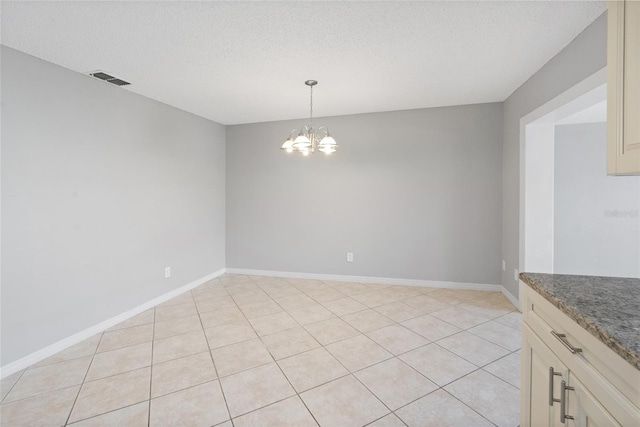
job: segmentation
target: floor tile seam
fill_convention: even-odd
[[[154,307],[153,318],[154,316],[153,330],[152,335],[153,337],[151,345],[151,362],[149,384],[149,392],[147,422],[147,426],[150,427],[151,423],[151,404],[152,394],[153,380],[154,350],[155,346],[156,324],[156,317],[157,311]]]
[[[443,386],[433,391],[424,396],[421,397],[395,410],[393,413],[404,423],[404,421],[400,415],[396,413],[402,409],[431,394],[439,390],[441,390],[446,393],[451,397],[470,410],[492,425],[498,427],[497,425],[490,420],[485,416],[477,411],[473,408],[472,408],[464,402],[459,399],[454,395],[448,391]]]
[[[370,310],[371,310],[387,319],[397,325],[400,323],[384,314],[379,312],[374,308],[370,308]],[[395,325],[387,325],[382,327],[373,329],[373,330],[367,332],[363,332],[363,334],[365,334],[377,330],[385,328],[386,327],[393,326]],[[344,316],[348,316],[350,314],[360,313],[359,312],[357,312],[353,313],[345,314]],[[343,319],[345,322],[349,323],[348,321]],[[342,316],[337,316],[341,318],[344,317]],[[355,328],[355,326],[351,325],[352,326]],[[409,320],[411,319],[406,319]]]
[[[144,403],[150,401],[150,399],[145,399],[143,400],[139,400],[127,405],[107,411],[96,414],[89,417],[84,418],[76,420],[71,423],[65,424],[65,426],[72,425],[81,421],[84,421],[88,419],[93,418],[112,412],[128,407],[142,403]]]
[[[477,414],[484,419],[493,426],[498,427],[496,423],[487,418],[488,417],[477,410],[473,408],[468,404],[463,401],[453,394],[451,393],[443,387],[443,390],[459,402]]]
[[[439,320],[448,324],[449,325],[461,330],[461,331],[465,331],[469,328],[466,329],[462,328],[451,323],[445,320],[433,315],[433,313],[437,313],[439,311],[445,310],[451,307],[446,308],[427,313],[423,315],[428,315],[434,317]],[[485,322],[484,322],[480,324],[487,323]],[[418,316],[418,317],[422,317],[423,316]],[[410,319],[408,320],[412,320],[414,319]],[[491,320],[487,320],[487,322],[489,321]],[[478,326],[480,325],[475,325]]]
[[[71,387],[80,386],[84,383],[94,358],[96,354],[95,349],[93,354],[86,354],[86,355],[66,360],[62,360],[59,362],[51,363],[46,365],[40,366],[34,366],[32,365],[25,368],[20,376],[16,381],[11,387],[5,396],[0,403],[3,405],[11,403],[16,402],[38,396],[42,396],[49,393]],[[62,363],[70,362],[74,360],[85,358],[86,357],[92,357],[88,367],[83,379],[81,383],[69,385],[61,388],[48,391],[43,393],[39,393],[34,395],[25,397],[9,402],[5,402],[5,401],[11,392],[20,380],[29,369],[36,369],[40,368],[49,367]],[[100,345],[100,341],[102,341],[102,335],[96,346],[96,350]]]
[[[423,398],[440,390],[445,391],[444,389],[436,384],[437,388],[428,393],[425,394],[405,404],[404,404],[393,411],[392,412],[399,418],[404,422],[402,419],[396,412],[414,403]]]
[[[493,373],[484,369],[489,365],[485,365],[480,369],[484,372],[492,376],[511,387],[512,387],[518,391],[518,393],[520,392],[520,388],[512,384],[504,379]]]
[[[349,296],[337,290],[334,290],[337,292],[341,294],[341,296],[340,297],[321,301],[309,294],[304,293],[310,298],[313,299],[316,303],[321,304],[324,302],[328,302],[335,301],[339,299],[343,299],[344,298],[349,297]],[[329,288],[332,289],[334,288]]]
[[[201,328],[197,330],[185,332],[173,335],[151,340],[154,342],[164,341],[181,336],[190,334],[194,334],[198,332],[202,332],[206,339],[206,334],[204,331],[206,330]],[[132,347],[133,346],[143,344],[150,341],[147,341],[143,342],[127,346],[122,348]],[[119,347],[118,349],[114,349],[116,350],[120,349]],[[201,318],[200,320],[200,324],[201,322]]]
[[[451,336],[444,337],[437,341],[432,342],[432,344],[436,344],[437,345],[442,349],[451,353],[467,362],[480,369],[510,354],[511,353],[508,353],[502,356],[487,363],[482,364],[480,365],[467,359],[467,358],[459,354],[454,351],[447,348],[437,343],[440,341],[450,337],[454,335],[449,335]]]
[[[21,402],[32,399],[36,399],[41,398],[47,395],[51,394],[76,387],[81,387],[82,383],[78,384],[68,385],[58,389],[52,390],[34,395],[29,396],[18,399],[8,402],[3,402],[0,407],[6,407],[11,405],[15,403]]]
[[[161,308],[165,307],[169,307],[182,304],[188,304],[191,302],[195,304],[195,300],[192,294],[191,295],[191,290],[189,290],[173,297],[168,300],[161,303],[156,306]],[[187,291],[191,297],[191,301],[184,302],[177,302],[170,304],[166,304],[172,301],[176,298],[180,297],[187,294]]]
[[[396,320],[391,318],[390,316],[383,313],[375,309],[383,306],[378,306],[374,308],[371,309],[382,315],[397,323],[401,323],[400,322]],[[402,320],[402,322],[414,319],[422,316],[426,314],[424,313],[419,310],[421,314],[418,315],[414,317],[412,317]],[[416,310],[418,309],[412,308],[414,307],[407,306],[407,307],[412,309]],[[392,304],[394,303],[389,303]]]
[[[363,426],[364,427],[368,427],[377,422],[390,415],[394,415],[405,427],[408,427],[408,425],[393,412],[390,413],[392,414],[387,414]]]
[[[386,408],[391,412],[391,409],[372,391],[354,374],[356,373],[352,371],[346,366],[328,349],[323,344],[323,349],[327,352],[345,369],[348,374],[338,378],[334,378],[334,379],[327,382],[325,384],[332,382],[344,377],[351,375],[368,391]],[[391,360],[393,357],[386,359],[376,363],[380,363],[387,360]],[[361,369],[365,369],[370,366],[365,367]],[[372,341],[371,339],[366,337]],[[305,390],[305,392],[307,391],[309,390]]]
[[[303,404],[316,423],[320,426],[320,424],[316,418],[316,417],[307,405],[306,403],[300,394],[294,386],[280,365],[276,361],[275,363],[281,373],[287,381],[295,394],[300,400]]]
[[[504,326],[509,327],[509,328],[514,330],[518,332],[521,332],[521,329],[501,322],[498,320],[501,316],[497,317],[499,318],[492,319],[496,322]],[[508,312],[507,314],[509,314]]]
[[[170,318],[163,318],[158,320],[157,318],[156,322],[159,322],[174,321],[178,320],[195,315],[198,315],[197,307],[195,307],[195,313],[188,314],[184,315],[175,316]]]
[[[289,385],[295,396],[297,396],[317,424],[320,425],[317,420],[314,414],[310,410],[290,380],[277,361],[274,356],[269,350],[267,345],[261,337],[257,333],[254,328],[254,332],[259,336],[260,340],[267,350],[273,360],[273,362],[277,367],[281,374],[285,379]],[[293,396],[289,396],[281,400],[285,400]],[[282,309],[283,307],[276,302]],[[271,404],[278,403],[276,402],[272,402]],[[296,319],[293,320],[298,323]],[[270,406],[266,405],[262,407]],[[293,318],[292,316],[289,317]]]
[[[136,402],[125,406],[107,411],[99,414],[93,415],[92,416],[75,421],[73,423],[65,424],[65,426],[68,426],[73,427],[75,424],[108,414],[118,411],[122,409],[129,408],[136,405],[147,402],[146,400],[144,401]]]
[[[77,357],[73,357],[68,359],[42,365],[35,366],[38,362],[24,369],[18,380],[13,384],[5,396],[5,398],[1,400],[2,404],[6,398],[13,389],[17,384],[18,382],[27,371],[36,369],[48,367],[52,367],[59,364],[78,360],[79,359],[90,357],[96,354],[95,352],[92,354],[87,354]]]
[[[71,415],[77,403],[80,394],[84,386],[85,382],[94,360],[96,355],[98,354],[97,351],[104,337],[104,332],[103,332],[97,345],[94,353],[91,358],[89,365],[86,371],[77,393],[74,399],[64,424],[65,426],[69,423]]]
[[[143,326],[154,323],[154,321],[150,321],[152,322],[147,322],[139,324],[127,326],[116,329],[111,329],[114,327],[118,325],[118,324],[115,325],[109,328],[100,331],[101,334],[115,332],[127,329],[131,329],[131,328]],[[119,323],[127,322],[126,321],[132,318],[129,318]],[[155,305],[154,307],[153,307],[149,309],[148,310],[155,309]],[[138,314],[138,315],[144,313],[144,312]]]
[[[9,395],[13,389],[17,384],[23,376],[31,366],[27,367],[28,368],[23,369],[18,378],[11,386],[5,395],[0,401],[0,405],[3,405],[5,400]],[[47,366],[49,365],[44,365]]]
[[[422,377],[426,379],[433,384],[438,388],[440,388],[440,386],[427,376],[411,365],[397,356],[393,357],[399,360],[398,361],[409,368]],[[376,363],[377,366],[377,364],[386,362],[393,359],[388,359],[383,361]],[[372,366],[370,366],[357,371],[358,372],[362,371],[371,367]],[[371,365],[374,366],[376,365]]]
[[[182,359],[206,353],[210,353],[210,350],[205,350],[194,353],[177,357],[173,359],[166,360],[161,362],[151,364],[154,366],[162,365],[164,364],[173,362]]]
[[[231,414],[225,392],[222,386],[222,382],[217,368],[216,363],[213,357],[212,350],[205,332],[204,331],[204,326],[201,317],[199,316],[204,335],[205,335],[205,341],[207,345],[209,356],[212,362],[216,378],[219,387],[223,398],[229,419],[231,420]],[[235,300],[231,297],[234,302],[235,304]],[[233,420],[231,422],[233,427]],[[200,353],[195,353],[198,354]]]
[[[104,351],[96,352],[95,355],[102,354],[104,354],[112,351],[119,350],[135,346],[142,344],[148,343],[153,341],[153,337],[151,340],[146,340],[132,344],[128,344],[123,346],[114,348]],[[85,357],[87,356],[82,356]]]
[[[357,309],[356,311],[345,313],[341,315],[339,315],[332,310],[328,307],[327,308],[324,304],[320,304],[322,305],[328,310],[333,313],[336,317],[340,317],[343,316],[360,312],[367,310],[372,309],[372,307],[369,307],[361,303],[360,304],[364,306],[364,308],[362,309]],[[356,301],[357,302],[359,303],[360,302]],[[336,301],[338,300],[333,300]]]
[[[352,374],[356,374],[355,373],[363,370],[375,365],[391,360],[396,357],[395,355],[383,348],[388,353],[392,356],[379,361],[372,364],[356,370],[352,370],[350,369],[340,361],[336,355],[329,350],[330,349],[325,348],[325,350],[335,358],[346,370]],[[378,344],[374,342],[377,346]]]
[[[514,350],[511,348],[505,347],[505,346],[490,340],[469,330],[465,330],[465,332],[467,332],[475,336],[493,344],[502,348],[507,351],[512,352],[516,351],[519,349]]]
[[[153,340],[154,342],[157,341],[175,337],[201,331],[204,331],[204,329],[200,328],[201,329],[196,329],[184,332],[182,332],[166,336],[159,337]]]
[[[421,333],[403,324],[405,322],[401,322],[400,325],[408,329],[412,332],[433,343],[440,340],[465,331],[461,330],[460,330],[451,334],[441,337],[436,340],[431,339],[427,337]],[[460,328],[455,327],[459,330]]]
[[[231,418],[232,421],[247,415],[258,411],[266,408],[273,405],[280,403],[293,397],[298,397],[302,402],[302,400],[298,394],[298,393],[293,394],[295,395],[288,396],[268,404],[251,410]],[[310,410],[309,412],[312,416],[313,418],[313,413],[312,415]],[[304,405],[304,400],[303,403]],[[314,419],[315,421],[315,416]]]

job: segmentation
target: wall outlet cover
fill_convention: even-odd
[[[514,280],[517,281],[519,280],[519,273],[518,269],[514,269]]]
[[[347,262],[353,262],[353,252],[347,252]]]
[[[170,267],[166,267],[165,270],[165,278],[169,278],[171,275],[171,269]]]

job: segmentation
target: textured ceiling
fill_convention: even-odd
[[[2,1],[1,34],[2,44],[82,73],[99,69],[133,83],[125,89],[225,124],[234,124],[306,117],[308,113],[308,88],[302,83],[309,78],[320,81],[314,92],[314,115],[322,116],[502,101],[605,10],[605,3],[592,1],[510,2],[187,2],[148,1],[144,2],[12,2]]]

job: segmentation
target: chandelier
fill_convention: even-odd
[[[310,118],[309,123],[303,126],[299,129],[293,129],[290,133],[288,139],[282,144],[281,149],[288,153],[297,152],[305,156],[318,150],[328,155],[336,151],[338,146],[335,140],[330,134],[327,126],[320,126],[317,130],[313,128],[313,87],[319,83],[314,80],[308,80],[304,83],[310,87]],[[293,135],[297,133],[297,135],[294,140]]]

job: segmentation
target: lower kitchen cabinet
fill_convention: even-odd
[[[521,426],[558,426],[577,427],[640,426],[640,371],[617,354],[532,289],[525,285],[523,299],[523,318]]]

